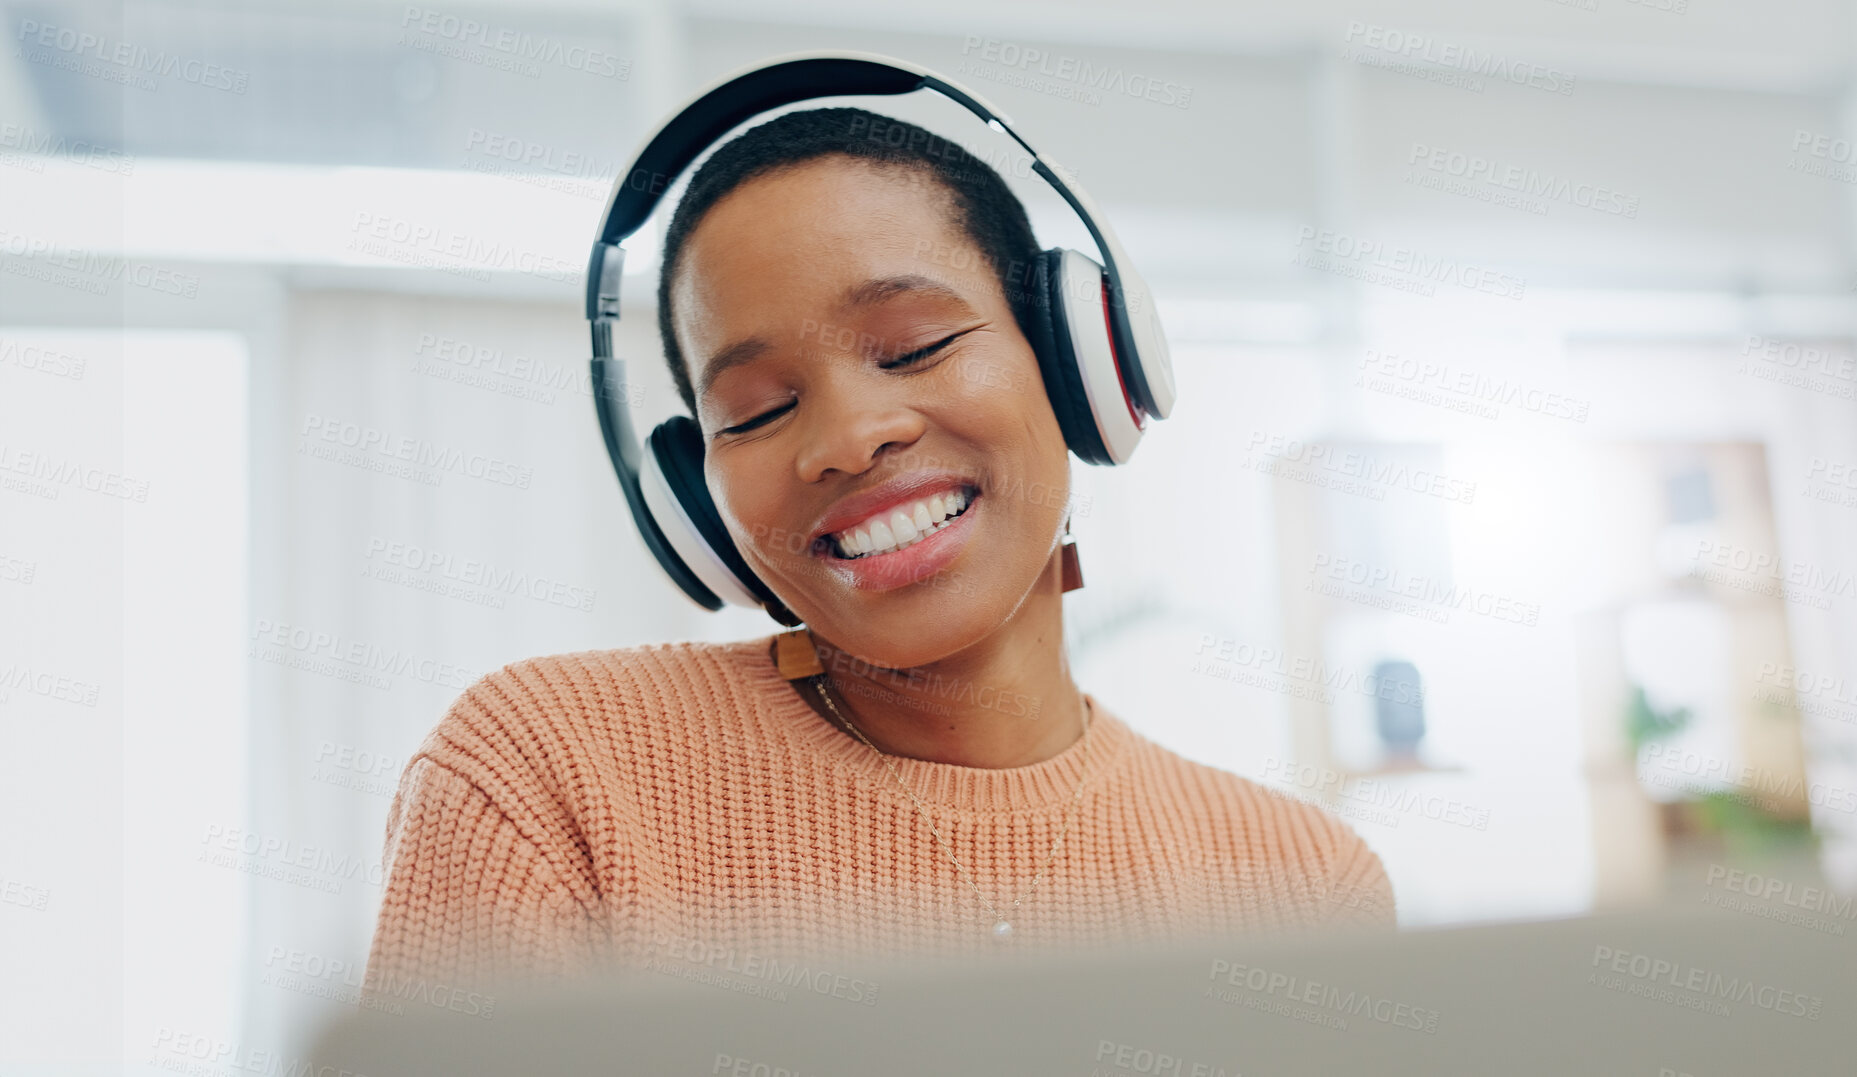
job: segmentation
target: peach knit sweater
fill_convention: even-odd
[[[387,819],[383,899],[370,952],[364,996],[582,974],[612,962],[659,969],[736,966],[759,955],[974,951],[1176,938],[1196,932],[1393,923],[1393,894],[1379,859],[1351,829],[1328,814],[1233,774],[1187,760],[1142,736],[1092,699],[1094,718],[1083,738],[1052,758],[1020,768],[986,769],[890,756],[980,890],[1003,912],[1023,893],[1008,942],[992,939],[992,920],[877,753],[818,715],[776,671],[768,636],[729,643],[658,644],[530,659],[509,665],[471,685],[433,728],[404,771]],[[1025,889],[1047,858],[1087,765],[1090,778],[1057,858],[1029,894]]]

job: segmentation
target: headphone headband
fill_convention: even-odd
[[[922,85],[924,75],[869,60],[820,55],[807,59],[775,60],[712,85],[662,124],[638,154],[631,169],[615,184],[601,229],[601,241],[616,244],[643,225],[675,179],[710,145],[754,115],[800,101],[839,95],[890,95],[911,92]]]
[[[1166,351],[1147,286],[1129,263],[1114,233],[1081,186],[1064,181],[1054,160],[1039,153],[1009,125],[1008,117],[975,94],[920,67],[891,57],[855,52],[809,52],[777,57],[715,82],[669,118],[649,138],[629,169],[617,177],[590,260],[587,278],[586,315],[591,323],[618,318],[624,251],[619,244],[643,226],[676,179],[710,145],[750,117],[800,101],[846,95],[895,95],[926,88],[950,99],[1011,138],[1033,158],[1032,168],[1078,213],[1104,257],[1111,332],[1123,353]],[[1164,419],[1171,410],[1175,392],[1165,363],[1158,365],[1162,383],[1152,385],[1141,364],[1130,364],[1128,391],[1136,403],[1148,413]]]

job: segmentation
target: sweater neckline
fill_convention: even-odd
[[[820,715],[779,672],[769,653],[773,634],[723,645],[732,653],[760,698],[770,702],[783,734],[808,753],[823,758],[838,769],[874,781],[908,804],[899,786],[906,786],[927,806],[968,813],[1031,811],[1068,806],[1076,796],[1078,783],[1087,776],[1089,784],[1082,795],[1086,800],[1126,755],[1133,731],[1089,693],[1084,691],[1092,716],[1082,738],[1046,760],[1018,767],[984,768],[887,755],[869,747]],[[893,778],[885,759],[896,769]]]

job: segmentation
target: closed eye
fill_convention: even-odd
[[[954,333],[921,349],[898,356],[878,364],[883,369],[896,369],[908,366],[938,353],[973,329]],[[765,424],[793,407],[798,401],[789,401],[786,405],[758,415],[743,423],[719,430],[718,434],[731,434],[748,432]]]
[[[959,338],[972,330],[971,329],[955,333],[923,348],[894,358],[879,365],[884,369],[891,369],[906,366],[937,353]]]
[[[728,434],[746,432],[765,424],[792,407],[797,401],[790,401],[787,405],[771,410],[738,425],[721,429],[719,433]]]

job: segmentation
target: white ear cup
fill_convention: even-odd
[[[1065,323],[1056,329],[1069,335],[1085,395],[1101,441],[1115,464],[1128,461],[1143,434],[1117,371],[1105,307],[1103,269],[1098,262],[1072,248],[1062,251],[1057,287]]]
[[[754,609],[762,608],[759,602],[702,538],[680,502],[674,497],[654,451],[647,444],[639,475],[640,489],[652,517],[678,556],[712,593],[729,604]]]

